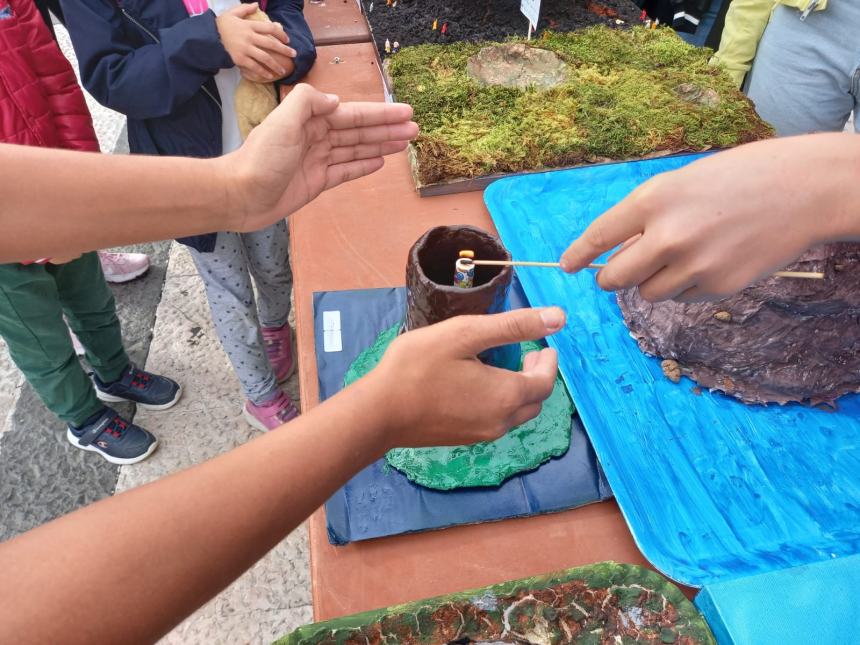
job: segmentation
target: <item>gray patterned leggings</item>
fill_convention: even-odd
[[[289,262],[289,234],[286,221],[282,220],[270,227],[251,233],[219,232],[214,252],[204,253],[188,248],[205,286],[213,322],[220,340],[247,397],[255,404],[262,404],[272,399],[278,392],[277,380],[266,354],[260,327],[274,328],[283,326],[287,321],[290,311],[290,297],[292,286],[292,274]],[[257,299],[252,288],[251,275],[257,290]]]

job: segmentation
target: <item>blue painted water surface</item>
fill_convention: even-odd
[[[803,564],[860,552],[860,395],[841,398],[836,413],[799,406],[748,406],[717,393],[694,394],[692,380],[674,384],[663,377],[658,360],[642,354],[626,329],[614,296],[598,289],[592,270],[571,276],[555,270],[522,267],[517,272],[532,306],[560,305],[568,312],[568,326],[548,342],[559,351],[562,374],[638,545],[648,559],[669,577],[691,586]],[[497,181],[486,190],[485,200],[505,245],[516,259],[555,261],[586,225],[652,175],[684,166],[702,154],[522,176]]]

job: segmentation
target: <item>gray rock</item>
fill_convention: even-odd
[[[545,90],[562,83],[568,79],[567,64],[553,52],[522,44],[506,44],[484,47],[467,61],[467,71],[469,75],[485,85],[498,85],[520,89],[525,89],[532,86]]]
[[[710,88],[702,88],[692,83],[685,83],[676,87],[675,91],[679,97],[683,100],[710,108],[717,107],[721,101],[719,94],[714,90]]]

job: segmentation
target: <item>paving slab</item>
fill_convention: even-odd
[[[49,413],[9,358],[5,345],[0,338],[0,541],[113,493],[119,469],[95,455],[74,449],[65,441],[65,426]],[[156,305],[160,297],[167,259],[168,243],[134,245],[123,250],[149,253],[152,268],[143,278],[113,288],[126,346],[133,361],[143,365],[147,355]],[[103,152],[128,152],[124,143],[125,117],[102,107],[92,97],[84,93],[94,120],[94,126]],[[77,73],[77,64],[67,30],[55,23],[58,43]],[[134,415],[134,405],[118,405],[117,410],[130,417]]]
[[[4,341],[0,336],[0,437],[7,430],[11,421],[11,416],[15,402],[20,394],[20,389],[23,382],[23,377],[10,358]]]
[[[204,288],[187,250],[175,243],[170,252],[170,261],[146,368],[176,378],[184,387],[183,399],[168,411],[140,411],[136,420],[160,437],[160,449],[146,462],[122,468],[117,485],[118,492],[138,486],[221,454],[256,437],[259,433],[246,424],[241,415],[244,399],[237,381],[212,325]],[[279,544],[264,558],[229,587],[164,638],[165,643],[205,642],[226,643],[267,643],[311,619],[311,600],[307,530],[304,524]],[[285,385],[289,394],[297,396],[297,381],[296,376]]]
[[[116,482],[117,468],[96,455],[72,447],[65,438],[66,426],[47,410],[29,385],[23,385],[11,416],[9,427],[0,440],[0,541],[8,539],[71,511],[112,494]],[[123,406],[122,411],[127,414],[131,406]]]
[[[48,411],[8,358],[4,344],[0,361],[3,371],[0,375],[0,477],[0,540],[6,539],[113,493],[119,472],[118,467],[110,464],[97,455],[79,450],[71,446],[65,438],[66,426]],[[112,285],[127,350],[132,361],[142,365],[146,360],[156,306],[160,298],[166,268],[168,245],[163,242],[126,248],[150,254],[151,269],[144,277],[122,285]],[[114,407],[122,414],[134,418],[135,408],[130,404],[121,404]],[[2,414],[2,407],[8,407],[6,414]]]

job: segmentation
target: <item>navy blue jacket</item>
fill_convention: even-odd
[[[221,43],[212,10],[190,18],[182,0],[61,0],[65,21],[78,59],[83,85],[102,105],[127,115],[129,144],[131,153],[201,157],[216,157],[222,154],[222,123],[220,99],[213,77],[219,70],[233,66],[231,58]],[[272,20],[283,25],[297,54],[294,73],[278,82],[285,85],[297,82],[312,68],[316,55],[312,36],[303,15],[303,0],[268,0],[266,12]],[[204,252],[214,250],[215,233],[178,240]]]

